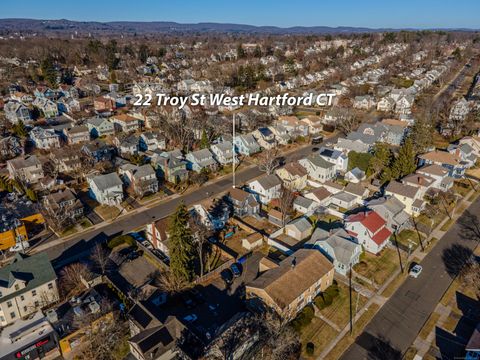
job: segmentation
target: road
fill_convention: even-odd
[[[443,257],[444,251],[456,244],[467,247],[473,250],[478,244],[478,240],[464,240],[464,228],[461,224],[462,220],[469,219],[466,211],[424,259],[421,263],[423,270],[419,278],[415,279],[409,277],[379,311],[341,358],[347,360],[370,359],[374,348],[380,349],[387,354],[393,349],[404,354],[414,341],[417,335],[445,292],[453,281],[453,277],[447,273]],[[480,198],[468,208],[470,214],[480,214]],[[454,261],[459,259],[452,256],[450,260]],[[390,356],[384,358],[394,358]]]
[[[50,259],[60,261],[64,264],[68,262],[68,260],[72,261],[87,253],[90,248],[95,244],[95,240],[103,240],[107,237],[115,236],[119,234],[130,232],[155,220],[163,218],[172,214],[182,200],[188,206],[198,203],[212,196],[216,196],[228,190],[232,185],[232,175],[230,175],[205,185],[196,190],[177,197],[149,208],[144,208],[135,210],[125,216],[122,216],[112,222],[107,222],[89,231],[85,231],[67,240],[57,239],[39,245],[33,251],[46,251]],[[236,172],[236,185],[241,185],[263,174],[260,169],[256,166]],[[310,145],[303,147],[283,156],[286,162],[295,161],[310,154],[313,148],[321,146],[321,145]],[[337,136],[326,140],[334,142]]]

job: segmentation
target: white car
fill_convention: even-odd
[[[410,271],[408,275],[414,278],[417,278],[421,273],[423,268],[421,267],[423,266],[416,264],[418,265],[413,266]]]

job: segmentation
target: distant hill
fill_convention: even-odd
[[[207,23],[187,24],[182,24],[174,22],[132,22],[128,21],[106,22],[92,22],[72,21],[63,19],[57,20],[13,19],[0,19],[0,32],[16,32],[59,33],[63,32],[94,33],[103,33],[107,34],[118,33],[134,34],[173,33],[231,33],[254,34],[323,34],[356,33],[388,31],[392,31],[394,29],[374,29],[359,27],[334,27],[320,26],[304,27],[300,26],[285,28],[273,26],[258,26],[239,24]]]

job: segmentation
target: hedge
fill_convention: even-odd
[[[315,347],[314,343],[310,342],[309,341],[306,345],[306,349],[305,350],[307,355],[312,356],[314,353]]]
[[[115,237],[108,241],[107,246],[111,249],[112,249],[118,246],[126,243],[127,244],[133,247],[137,246],[135,239],[129,235],[121,235]]]
[[[318,309],[321,310],[329,306],[333,303],[333,299],[338,296],[339,292],[339,289],[337,284],[333,284],[313,300]]]
[[[299,331],[300,330],[309,324],[310,324],[314,316],[314,308],[308,305],[307,304],[292,322],[292,326],[293,326],[295,330]]]

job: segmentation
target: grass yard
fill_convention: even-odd
[[[407,229],[406,229],[397,234],[397,241],[406,247],[408,247],[410,243],[412,247],[411,250],[413,251],[420,245],[419,243],[418,234],[415,230]],[[423,241],[424,237],[420,235]]]
[[[385,288],[381,295],[387,298],[391,297],[407,277],[408,275],[405,271],[403,274],[401,273]]]
[[[379,256],[374,255],[366,252],[362,255],[360,263],[354,266],[354,270],[361,275],[373,280],[378,285],[382,285],[391,275],[399,265],[398,256],[397,252],[395,250],[388,248],[384,248]]]
[[[77,231],[74,225],[67,227],[61,234],[61,236],[68,236],[76,233]]]
[[[329,344],[338,334],[336,330],[322,320],[318,318],[314,317],[311,323],[300,331],[300,338],[302,345],[302,357],[310,359],[316,358],[322,352],[323,348]],[[307,342],[311,342],[315,345],[313,357],[308,356],[305,351]]]
[[[452,219],[447,220],[441,227],[440,230],[443,231],[447,231],[453,223],[455,221]]]
[[[120,214],[120,210],[118,208],[111,206],[105,205],[101,205],[96,207],[94,211],[104,220],[106,221],[114,219],[114,218]]]
[[[425,340],[436,325],[437,321],[439,320],[440,314],[433,312],[430,316],[420,332],[419,335],[421,339]]]
[[[325,360],[337,360],[345,351],[355,340],[356,336],[361,333],[366,325],[369,323],[379,308],[379,305],[373,303],[362,315],[354,325],[353,333],[352,335],[348,334],[341,339],[329,353],[325,356]]]
[[[91,228],[89,227],[93,226],[91,222],[89,221],[91,220],[89,220],[85,218],[86,219],[84,219],[80,222],[80,226],[84,229]]]

